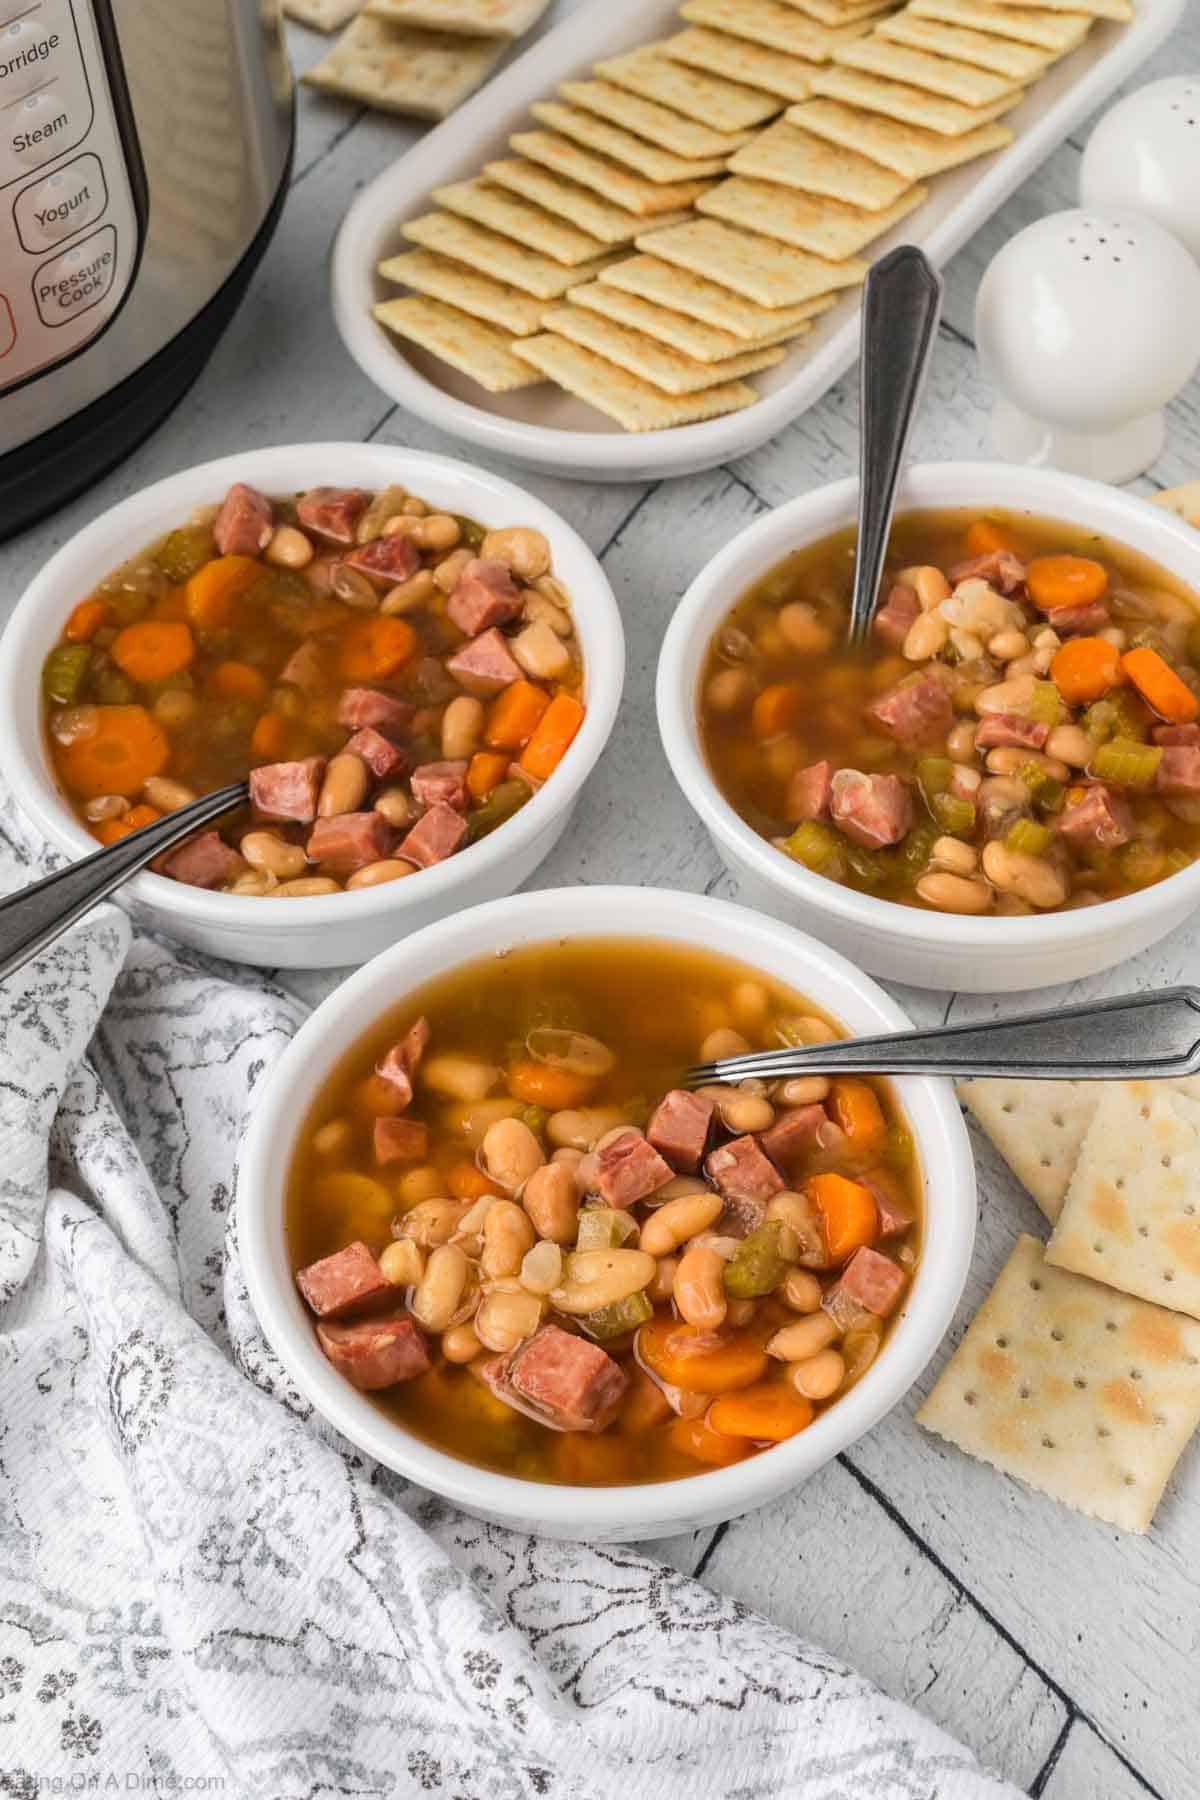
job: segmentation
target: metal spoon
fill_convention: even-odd
[[[935,335],[942,299],[942,279],[917,246],[901,245],[873,265],[867,275],[863,297],[860,358],[860,470],[855,578],[848,637],[852,646],[864,643],[874,615],[894,511],[896,490]]]
[[[1116,1080],[1179,1077],[1200,1073],[1200,987],[1182,986],[987,1022],[921,1030],[740,1055],[695,1066],[686,1073],[688,1085],[848,1072],[1035,1079]]]
[[[248,783],[243,780],[209,793],[5,899],[0,900],[0,981],[15,972],[83,915],[160,854],[248,798]]]

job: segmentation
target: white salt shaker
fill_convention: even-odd
[[[1172,76],[1150,84],[1122,99],[1102,118],[1089,139],[1081,162],[1080,197],[1084,207],[1115,207],[1134,210],[1152,218],[1179,239],[1196,259],[1200,259],[1200,76]]]
[[[992,445],[1004,460],[1059,468],[1109,482],[1131,481],[1154,462],[1165,439],[1162,409],[1186,383],[1200,361],[1200,269],[1179,242],[1152,219],[1126,210],[1078,209],[1051,215],[1024,228],[998,252],[984,275],[976,302],[976,336],[983,364],[997,390],[991,422]]]

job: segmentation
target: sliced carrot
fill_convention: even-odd
[[[1115,647],[1103,638],[1083,636],[1068,640],[1054,655],[1049,673],[1062,698],[1070,705],[1085,705],[1101,699],[1113,687],[1122,681],[1121,657]]]
[[[965,535],[965,547],[969,557],[978,557],[1001,551],[1015,553],[1016,547],[1012,538],[1004,529],[990,519],[982,518],[972,522]]]
[[[749,1446],[744,1438],[726,1435],[712,1429],[701,1419],[681,1418],[676,1419],[669,1427],[667,1435],[673,1447],[680,1453],[700,1462],[717,1467],[728,1466],[742,1459],[749,1454]]]
[[[485,721],[484,740],[491,749],[517,750],[528,744],[536,728],[550,705],[550,698],[542,688],[526,680],[519,680],[512,683],[496,697]]]
[[[878,1211],[874,1197],[865,1185],[833,1172],[812,1176],[804,1185],[804,1192],[816,1205],[821,1215],[829,1263],[835,1266],[844,1263],[856,1249],[872,1242],[878,1231]]]
[[[672,1409],[662,1389],[642,1369],[635,1369],[632,1374],[630,1388],[621,1410],[620,1429],[627,1434],[637,1436],[670,1418]]]
[[[340,638],[338,655],[340,672],[346,681],[364,681],[384,679],[394,675],[411,660],[417,646],[417,636],[412,627],[401,618],[382,614],[366,614],[355,619],[344,628]]]
[[[574,740],[585,716],[585,709],[579,701],[565,692],[560,692],[553,699],[538,723],[520,759],[521,767],[537,780],[545,780],[551,775]]]
[[[232,622],[237,598],[247,590],[262,573],[261,565],[254,558],[242,555],[229,555],[216,558],[205,564],[188,579],[184,591],[184,598],[187,614],[196,628],[204,633],[226,629]]]
[[[1108,587],[1108,574],[1103,565],[1095,560],[1063,553],[1035,558],[1027,565],[1026,582],[1028,592],[1035,605],[1046,611],[1089,604],[1102,598]]]
[[[269,685],[261,672],[252,665],[241,661],[229,660],[218,663],[211,671],[205,684],[213,694],[224,698],[254,700],[264,698]]]
[[[288,735],[288,721],[281,713],[267,712],[260,715],[250,737],[250,750],[254,756],[265,759],[276,759],[281,757],[286,747]]]
[[[396,1084],[375,1073],[366,1076],[356,1087],[352,1099],[354,1110],[360,1117],[371,1119],[398,1116],[405,1108],[406,1100]]]
[[[145,616],[151,620],[189,623],[190,619],[185,589],[180,586],[170,589],[155,601]]]
[[[583,1105],[593,1094],[596,1085],[595,1078],[555,1067],[530,1059],[513,1063],[509,1068],[507,1077],[510,1094],[524,1103],[542,1106],[551,1112]]]
[[[446,1179],[450,1194],[459,1199],[477,1199],[487,1195],[498,1195],[502,1192],[470,1159],[464,1158],[454,1163],[446,1173]]]
[[[723,1335],[678,1322],[670,1318],[656,1318],[640,1328],[636,1350],[644,1366],[666,1383],[687,1392],[718,1394],[749,1386],[764,1375],[767,1364],[765,1349],[751,1337],[742,1333]]]
[[[477,752],[471,757],[466,776],[466,785],[473,798],[483,800],[503,780],[511,761],[506,754],[491,752]]]
[[[791,729],[802,717],[811,699],[811,689],[799,682],[773,683],[761,690],[753,704],[751,716],[751,729],[757,739],[768,739]]]
[[[96,731],[56,750],[56,764],[68,791],[85,800],[115,793],[127,797],[139,793],[148,777],[161,773],[170,755],[169,741],[151,714],[143,706],[133,705],[98,706]]]
[[[190,628],[182,622],[142,620],[121,630],[112,643],[111,652],[114,661],[132,680],[141,683],[158,681],[177,673],[189,666],[195,654],[195,644]]]
[[[708,1414],[708,1422],[713,1431],[737,1438],[776,1442],[791,1437],[811,1424],[814,1414],[812,1402],[780,1380],[761,1382],[741,1391],[715,1400]]]
[[[1187,723],[1195,720],[1200,712],[1200,701],[1158,653],[1147,645],[1125,653],[1121,660],[1122,668],[1146,701],[1161,717],[1173,723]]]
[[[109,619],[109,609],[106,603],[96,598],[91,598],[78,603],[69,616],[63,631],[64,641],[71,643],[88,642]]]
[[[831,1103],[833,1117],[845,1133],[855,1151],[873,1150],[885,1138],[887,1127],[881,1106],[873,1089],[864,1081],[852,1079],[839,1079],[834,1082]]]
[[[163,816],[158,809],[143,803],[130,809],[124,816],[104,821],[92,828],[93,834],[104,846],[116,842],[138,829],[154,822]]]

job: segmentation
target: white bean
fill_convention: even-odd
[[[461,1300],[467,1283],[469,1268],[466,1256],[458,1246],[443,1242],[431,1251],[423,1275],[412,1296],[409,1309],[417,1322],[431,1332],[441,1332],[449,1327]]]
[[[830,1399],[844,1383],[846,1367],[843,1357],[835,1350],[828,1348],[796,1364],[788,1372],[788,1378],[797,1392],[812,1400]]]
[[[287,881],[302,874],[307,865],[305,854],[301,846],[290,844],[270,831],[261,830],[245,833],[239,844],[241,854],[253,868],[266,870],[281,881]]]
[[[544,534],[530,527],[509,527],[490,531],[484,536],[479,554],[484,560],[497,560],[504,563],[526,582],[531,582],[547,574],[551,565],[550,545]]]
[[[459,760],[470,757],[478,747],[484,726],[484,707],[479,699],[466,695],[460,695],[449,702],[442,717],[441,730],[442,755],[449,760]]]
[[[264,559],[274,565],[293,569],[304,567],[313,560],[314,547],[305,534],[297,528],[289,525],[281,525],[274,530],[265,548]]]
[[[666,1255],[715,1222],[724,1207],[722,1197],[708,1190],[703,1189],[671,1200],[657,1210],[641,1227],[640,1247],[656,1258]]]
[[[556,1153],[556,1160],[535,1169],[527,1181],[522,1193],[522,1203],[541,1237],[560,1245],[574,1242],[578,1220],[578,1196],[574,1163],[558,1162]]]
[[[705,1330],[716,1330],[725,1320],[727,1304],[723,1284],[724,1260],[713,1247],[693,1243],[680,1259],[674,1278],[673,1297],[677,1309],[687,1323]]]
[[[490,1350],[500,1353],[506,1352],[537,1331],[542,1319],[544,1303],[541,1297],[518,1287],[514,1291],[498,1288],[486,1293],[475,1315],[474,1328],[481,1343]]]
[[[537,1137],[521,1119],[507,1117],[491,1125],[483,1137],[483,1159],[488,1175],[510,1193],[519,1192],[531,1175],[545,1163],[545,1156]]]
[[[808,1359],[832,1344],[838,1335],[837,1328],[828,1313],[819,1311],[782,1327],[767,1340],[765,1347],[767,1354],[774,1358],[788,1362],[796,1362]]]
[[[535,1239],[534,1227],[527,1213],[518,1205],[510,1201],[497,1199],[489,1209],[482,1225],[483,1248],[479,1263],[485,1278],[492,1279],[517,1275],[527,1252],[532,1249]]]
[[[916,892],[928,905],[951,913],[977,915],[987,912],[992,905],[992,891],[986,882],[969,878],[947,871],[931,871],[920,878],[916,885]]]
[[[983,869],[989,880],[998,888],[1039,909],[1051,908],[1062,904],[1067,895],[1067,885],[1059,870],[1043,858],[1011,850],[1002,840],[994,839],[983,850]]]
[[[655,1277],[657,1270],[656,1258],[639,1249],[614,1248],[576,1252],[568,1259],[566,1281],[551,1292],[551,1303],[562,1312],[578,1316],[621,1301],[644,1289]]]
[[[318,817],[328,818],[359,810],[366,795],[370,778],[366,763],[354,752],[342,752],[332,757],[327,766],[317,802]]]

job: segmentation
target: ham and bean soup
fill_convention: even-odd
[[[854,651],[845,642],[854,555],[853,532],[845,531],[791,556],[737,603],[712,641],[699,698],[705,751],[718,786],[742,818],[787,856],[814,872],[879,898],[960,914],[1026,914],[1085,906],[1136,891],[1187,867],[1200,852],[1200,610],[1193,595],[1136,553],[1074,527],[1020,515],[928,512],[900,518],[893,529],[882,604],[869,645]]]
[[[796,994],[727,958],[656,942],[595,940],[534,946],[471,964],[432,982],[353,1050],[311,1110],[290,1172],[287,1219],[290,1259],[325,1356],[397,1421],[441,1449],[487,1468],[536,1480],[603,1485],[671,1479],[730,1464],[802,1431],[866,1372],[904,1300],[921,1250],[921,1184],[911,1139],[885,1082],[810,1078],[685,1091],[683,1070],[699,1058],[834,1038],[835,1028]]]
[[[469,519],[444,513],[397,486],[379,492],[319,486],[288,499],[272,499],[238,482],[223,499],[105,578],[75,608],[42,670],[48,740],[57,777],[81,819],[104,845],[209,791],[249,775],[251,808],[167,854],[156,868],[182,882],[241,895],[306,896],[393,882],[441,861],[507,821],[553,773],[583,722],[583,670],[568,597],[554,576],[546,537],[526,526],[487,530]]]

